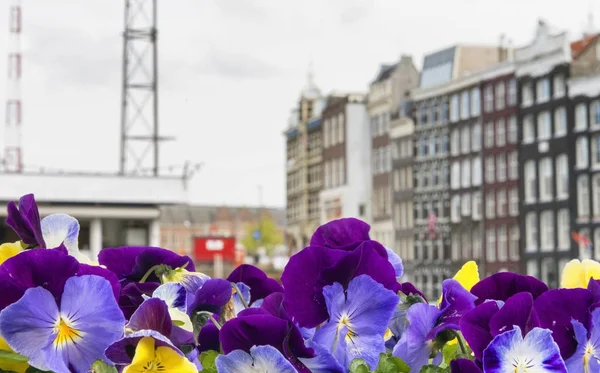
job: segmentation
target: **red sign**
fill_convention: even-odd
[[[235,251],[236,241],[234,237],[204,236],[206,237],[196,237],[194,240],[194,246],[195,260],[201,262],[212,262],[216,254],[220,254],[223,260],[232,262],[236,260],[236,255]]]

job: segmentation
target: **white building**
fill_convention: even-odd
[[[371,192],[370,177],[370,142],[368,122],[368,116],[365,103],[365,94],[353,94],[339,95],[335,94],[328,98],[327,105],[322,113],[323,133],[323,153],[324,187],[319,196],[321,223],[344,217],[356,217],[370,222],[369,205]]]
[[[79,249],[95,259],[101,249],[107,247],[142,245],[160,246],[159,205],[187,203],[187,194],[184,182],[181,178],[165,178],[88,174],[0,174],[0,242],[9,242],[18,239],[5,223],[7,213],[6,204],[11,201],[17,201],[22,195],[33,193],[38,204],[41,217],[58,212],[70,214],[80,221]]]

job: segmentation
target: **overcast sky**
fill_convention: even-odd
[[[310,59],[314,61],[317,83],[324,93],[333,90],[365,91],[381,62],[394,62],[402,54],[412,54],[419,67],[424,54],[458,43],[497,45],[500,34],[505,33],[517,46],[530,42],[538,18],[543,17],[552,25],[569,30],[573,38],[581,36],[592,2],[588,0],[489,0],[363,0],[159,0],[160,123],[163,135],[177,136],[176,141],[162,147],[162,165],[179,164],[186,160],[206,163],[192,184],[192,200],[201,204],[258,204],[258,185],[262,185],[265,205],[285,206],[285,141],[283,135],[289,114],[306,79],[306,72]],[[24,0],[24,64],[23,89],[24,111],[23,145],[25,165],[80,170],[117,171],[119,164],[122,37],[124,0]],[[5,53],[7,9],[5,4],[0,10],[0,52]],[[0,57],[0,87],[4,87],[6,66],[4,57]],[[593,11],[600,27],[600,4]],[[0,105],[0,117],[4,118],[4,105]]]

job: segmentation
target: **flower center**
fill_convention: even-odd
[[[54,344],[58,346],[61,346],[69,342],[75,342],[81,338],[81,332],[76,329],[71,327],[68,322],[61,317],[58,323],[55,327],[55,333],[57,333]]]
[[[143,372],[154,373],[163,372],[167,371],[166,370],[165,366],[157,359],[153,359],[155,360],[149,361],[143,366]]]
[[[584,371],[585,373],[589,373],[589,367],[590,359],[593,358],[594,350],[594,346],[588,341],[585,347],[584,356],[583,355],[584,367]]]
[[[531,372],[531,370],[534,366],[533,363],[533,359],[527,358],[523,359],[520,359],[513,361],[514,373],[524,373]]]

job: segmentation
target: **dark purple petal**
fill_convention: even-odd
[[[284,297],[282,293],[273,293],[265,298],[260,308],[266,311],[270,314],[277,317],[288,321],[292,321],[283,306]]]
[[[289,322],[270,315],[249,315],[251,316],[238,317],[227,321],[222,327],[219,334],[223,351],[226,354],[234,350],[239,349],[249,352],[251,347],[255,345],[269,345],[279,349],[282,354],[283,343],[289,331]]]
[[[498,300],[505,301],[510,297],[518,293],[524,292],[528,292],[532,294],[534,300],[549,289],[547,285],[535,278],[530,276],[526,276],[510,272],[500,272],[484,279],[479,282],[471,288],[471,293],[478,297],[476,304],[478,305],[487,300]]]
[[[270,278],[260,269],[254,266],[246,264],[242,264],[235,269],[226,280],[236,283],[241,282],[250,287],[250,293],[251,295],[250,304],[259,299],[266,298],[269,294],[277,292],[283,293],[283,287],[275,280]]]
[[[399,291],[400,291],[406,295],[410,295],[412,294],[421,296],[426,302],[428,300],[427,299],[424,294],[417,289],[412,283],[408,282],[405,282],[401,284],[394,290]]]
[[[593,301],[593,297],[590,291],[586,289],[554,289],[548,291],[537,298],[534,303],[534,307],[537,312],[540,323],[542,328],[546,328],[551,330],[554,341],[558,344],[562,357],[566,360],[575,352],[577,345],[571,320],[574,319],[580,322],[587,327],[590,325],[590,314],[589,309]]]
[[[0,268],[0,310],[17,301],[25,292],[29,288],[41,286],[49,291],[54,297],[58,304],[60,304],[60,300],[66,280],[70,277],[76,274],[79,267],[78,261],[73,257],[65,254],[58,250],[48,249],[31,249],[23,252],[5,261]]]
[[[189,271],[195,271],[195,267],[192,259],[187,256],[181,256],[169,250],[155,247],[120,247],[118,248],[107,248],[102,250],[98,256],[99,264],[103,265],[117,275],[120,280],[123,279],[134,282],[140,281],[147,271],[156,265],[163,264],[167,265],[174,269],[182,267]],[[147,278],[147,282],[159,282],[158,278],[153,274]]]
[[[217,328],[213,323],[208,323],[204,325],[200,331],[198,338],[198,341],[200,352],[211,350],[218,351],[220,350],[219,330]]]
[[[482,360],[483,356],[483,352],[492,340],[493,338],[489,328],[489,324],[492,318],[498,311],[500,309],[498,305],[495,301],[490,301],[481,304],[472,310],[466,313],[462,318],[460,322],[460,329],[462,334],[474,353],[477,360]]]
[[[447,279],[442,282],[443,294],[442,301],[440,304],[441,315],[432,331],[428,334],[428,338],[433,338],[440,332],[447,329],[459,330],[459,323],[464,314],[475,308],[475,296],[470,293],[457,281],[453,279]]]
[[[493,337],[508,330],[512,330],[514,326],[519,326],[524,336],[535,327],[539,327],[540,323],[536,311],[533,307],[533,296],[527,292],[522,292],[510,297],[499,311],[494,315],[490,321],[490,331]]]
[[[284,306],[290,316],[303,327],[314,327],[326,320],[328,316],[324,299],[322,293],[322,286],[317,286],[317,282],[322,270],[333,265],[343,257],[350,253],[340,250],[331,250],[323,247],[315,246],[310,246],[291,257],[283,272],[281,279],[284,287]]]
[[[119,281],[114,273],[106,269],[99,266],[93,266],[84,264],[80,264],[76,274],[77,276],[88,275],[95,275],[103,277],[109,281],[111,285],[116,300],[118,301],[120,296],[121,285]]]
[[[152,337],[155,342],[155,348],[166,346],[174,349],[179,354],[183,356],[182,352],[175,348],[168,338],[153,330],[141,330],[128,335],[108,347],[105,353],[106,357],[115,364],[120,365],[130,365],[135,354],[135,350],[140,340],[145,337]]]
[[[20,197],[18,209],[14,202],[9,202],[7,206],[8,214],[6,221],[7,225],[13,229],[21,239],[25,243],[29,245],[38,245],[42,248],[45,248],[45,243],[42,235],[41,226],[41,221],[38,208],[33,194],[28,194]]]
[[[169,338],[175,346],[190,345],[195,345],[195,341],[193,332],[190,332],[176,325],[172,325],[171,333]]]
[[[202,287],[196,292],[194,302],[188,309],[190,314],[200,311],[206,311],[220,315],[221,307],[228,303],[232,295],[232,287],[230,281],[219,279],[211,279],[206,281]]]
[[[451,361],[450,365],[451,369],[451,373],[482,373],[482,370],[472,360],[463,358],[459,358]]]
[[[366,222],[353,218],[342,218],[322,225],[316,230],[311,238],[310,245],[321,246],[333,249],[352,250],[358,246],[363,241],[370,240],[369,233],[370,227]]]
[[[158,298],[150,298],[141,304],[131,317],[127,326],[130,329],[134,331],[147,330],[154,330],[165,336],[170,336],[172,329],[172,321],[168,311],[168,306],[164,301]]]
[[[135,311],[145,300],[143,296],[144,295],[151,297],[154,290],[161,284],[157,283],[137,283],[133,282],[123,286],[119,300],[119,306],[128,320]]]
[[[598,280],[590,279],[589,283],[588,284],[588,289],[591,293],[593,298],[593,303],[591,311],[596,308],[600,307],[600,280]]]

